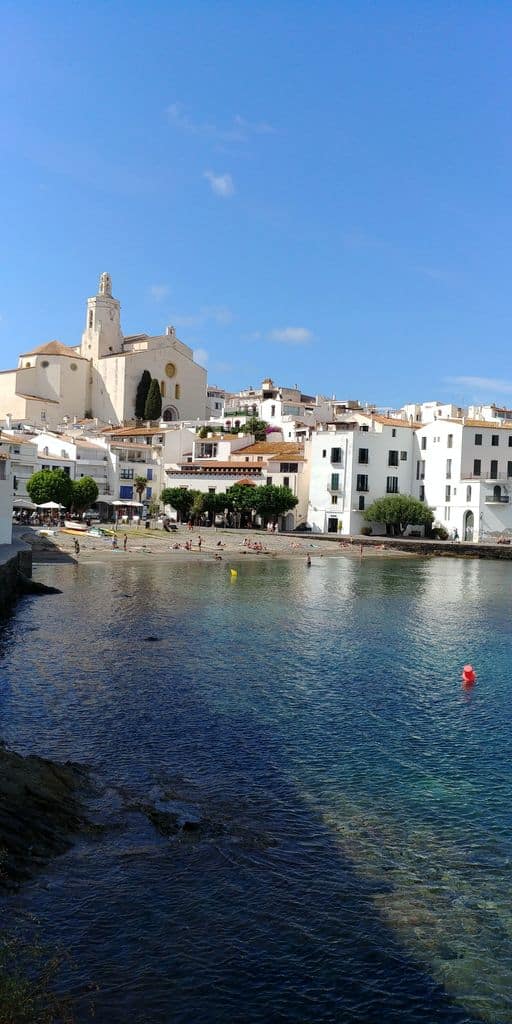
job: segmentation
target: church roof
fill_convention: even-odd
[[[21,354],[24,356],[29,355],[42,354],[68,356],[75,358],[85,358],[78,354],[75,348],[65,345],[56,339],[55,340]]]

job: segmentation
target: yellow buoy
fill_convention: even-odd
[[[238,576],[238,571],[235,569],[230,568],[230,574],[232,578],[234,578]]]

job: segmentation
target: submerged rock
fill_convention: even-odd
[[[87,771],[69,762],[60,764],[35,756],[24,757],[0,745],[0,887],[11,888],[31,877],[33,873],[52,857],[65,851],[71,844],[71,837],[88,824],[83,813],[79,790],[87,783]]]
[[[55,587],[33,580],[19,572],[17,574],[17,588],[20,593],[25,594],[59,594],[63,592]]]

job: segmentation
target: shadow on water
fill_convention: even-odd
[[[430,922],[431,951],[425,948],[421,928],[428,928],[423,900],[432,895],[435,915],[443,906],[434,899],[441,879],[417,879],[418,858],[426,857],[435,838],[434,857],[447,858],[445,886],[456,897],[448,836],[443,847],[435,830],[436,808],[445,825],[446,793],[431,807],[437,769],[429,763],[428,800],[413,743],[419,742],[425,756],[438,728],[430,706],[423,712],[410,678],[400,679],[405,701],[414,699],[416,742],[391,693],[377,683],[370,700],[360,684],[371,677],[371,666],[362,660],[371,638],[373,656],[387,673],[400,666],[405,650],[387,648],[396,630],[382,612],[396,593],[400,629],[411,634],[429,602],[432,575],[425,563],[415,563],[410,576],[399,561],[381,567],[324,561],[313,583],[302,568],[284,562],[244,566],[234,588],[217,567],[172,569],[152,564],[150,576],[136,567],[81,566],[73,572],[53,569],[48,576],[66,591],[53,605],[24,606],[15,623],[25,647],[7,648],[4,658],[6,685],[0,700],[0,731],[19,749],[91,762],[105,786],[125,786],[147,795],[172,789],[176,799],[192,801],[219,824],[213,835],[188,842],[162,838],[135,816],[94,843],[82,842],[21,894],[15,905],[37,913],[50,937],[72,949],[79,975],[64,980],[78,992],[90,979],[99,985],[96,1020],[242,1021],[304,1021],[470,1022],[479,1020],[482,978],[474,973],[450,988],[467,1009],[454,1005],[427,968],[439,952],[439,921]],[[459,958],[448,928],[443,964]],[[489,1002],[485,1020],[510,1020]],[[457,602],[442,578],[446,602]],[[26,642],[27,628],[37,624],[41,629]],[[159,644],[143,644],[146,635],[162,637]],[[389,582],[395,572],[403,586]],[[407,774],[407,792],[399,780]]]

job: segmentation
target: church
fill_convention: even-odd
[[[119,425],[135,419],[135,401],[137,386],[145,369],[158,381],[162,398],[162,417],[163,421],[205,419],[207,372],[194,361],[192,350],[178,339],[173,327],[168,327],[164,335],[150,336],[143,334],[124,336],[121,329],[120,302],[112,296],[112,285],[109,273],[101,273],[98,294],[87,300],[86,322],[80,346],[67,346],[58,341],[53,341],[21,354],[16,369],[0,371],[0,419],[25,422],[55,430],[76,418],[97,418],[101,423]]]

